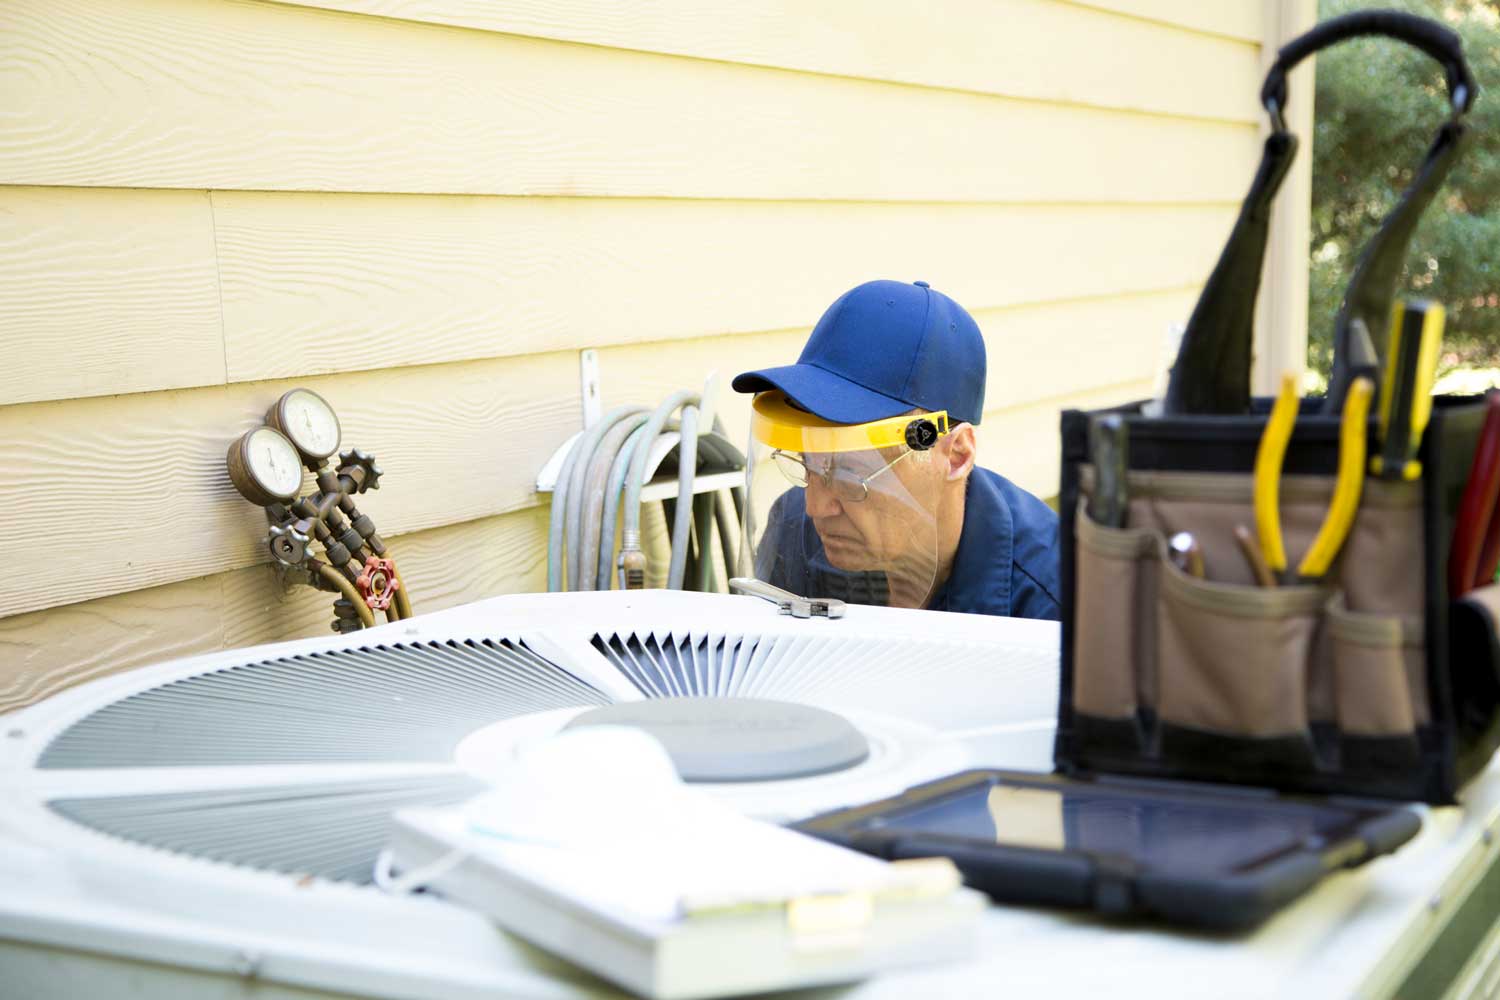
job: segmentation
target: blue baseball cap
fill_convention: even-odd
[[[779,389],[797,406],[825,420],[843,424],[857,424],[890,417],[915,409],[947,411],[952,421],[978,424],[982,416],[986,371],[985,345],[976,322],[958,303],[919,280],[913,283],[879,280],[861,284],[838,298],[820,318],[796,364],[743,373],[731,382],[736,392],[753,393]]]

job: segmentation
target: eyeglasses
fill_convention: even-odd
[[[832,456],[822,456],[816,467],[808,464],[807,456],[774,449],[770,455],[780,471],[793,485],[806,488],[811,479],[816,479],[842,502],[855,503],[865,502],[869,495],[868,484],[914,452],[907,450],[869,474],[861,477],[858,470],[840,466]]]

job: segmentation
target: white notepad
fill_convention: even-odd
[[[453,901],[479,910],[513,933],[642,996],[670,1000],[722,996],[861,979],[885,968],[919,962],[956,962],[971,954],[984,896],[962,888],[957,870],[946,860],[888,863],[774,825],[745,818],[702,792],[647,776],[632,788],[617,772],[613,781],[564,780],[554,772],[545,791],[519,773],[464,806],[401,811],[395,816],[390,855],[393,867]]]

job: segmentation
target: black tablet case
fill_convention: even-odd
[[[1086,786],[1091,794],[1170,802],[1251,804],[1269,812],[1298,809],[1298,803],[1268,792],[1230,786],[1185,785],[1139,779],[1083,782],[1058,775],[974,770],[920,785],[890,799],[827,813],[799,823],[795,828],[826,840],[889,860],[944,856],[953,860],[969,885],[1004,903],[1035,904],[1090,910],[1112,917],[1143,917],[1220,930],[1235,930],[1253,926],[1309,890],[1325,875],[1395,850],[1419,832],[1421,819],[1410,810],[1385,803],[1355,800],[1320,800],[1318,805],[1349,809],[1361,815],[1351,834],[1331,842],[1308,841],[1249,870],[1197,875],[1140,865],[1121,855],[1084,850],[1075,818],[1065,817],[1066,843],[1061,851],[981,842],[970,838],[865,827],[870,820],[959,793],[979,783],[1000,782],[1013,787],[1057,790]]]

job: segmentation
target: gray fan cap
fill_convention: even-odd
[[[868,739],[851,724],[835,713],[809,706],[764,699],[721,697],[670,697],[613,705],[590,710],[574,718],[565,728],[596,725],[621,725],[643,729],[662,743],[682,779],[688,782],[750,782],[800,778],[847,769],[865,760],[869,754]]]

